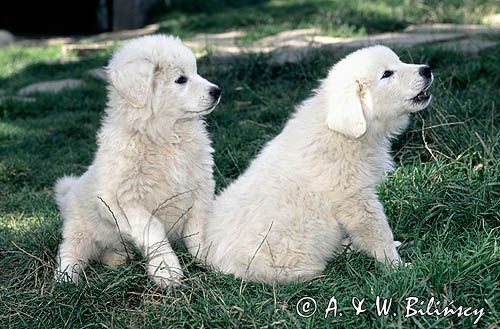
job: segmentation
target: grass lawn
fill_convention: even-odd
[[[356,36],[401,30],[411,24],[434,23],[480,23],[485,16],[498,13],[498,3],[491,0],[470,0],[466,1],[452,0],[377,0],[373,1],[357,0],[242,0],[225,0],[229,3],[243,2],[250,4],[235,6],[222,6],[223,0],[172,0],[173,6],[169,8],[158,8],[154,12],[154,21],[160,23],[162,32],[189,37],[197,33],[216,32],[225,32],[229,30],[238,30],[246,32],[246,36],[239,38],[240,43],[245,44],[269,35],[292,29],[305,28],[317,28],[327,35],[343,37]]]
[[[485,309],[486,313],[476,326],[483,328],[499,320],[500,238],[498,230],[500,207],[499,118],[498,114],[500,66],[497,59],[499,48],[492,49],[472,58],[465,58],[460,54],[420,48],[399,51],[403,59],[431,63],[438,77],[432,90],[436,97],[430,108],[414,117],[411,127],[395,144],[394,151],[398,167],[381,188],[380,194],[397,239],[403,242],[400,255],[413,267],[390,272],[383,269],[373,259],[358,253],[346,253],[330,264],[322,277],[308,283],[284,286],[274,286],[245,282],[207,270],[184,253],[181,259],[186,268],[185,288],[168,293],[157,290],[148,282],[142,259],[130,261],[126,266],[114,269],[96,263],[88,268],[86,283],[78,286],[53,284],[52,279],[61,223],[50,190],[56,178],[66,173],[83,173],[90,162],[95,148],[95,135],[105,102],[104,84],[83,74],[85,69],[104,64],[108,54],[99,54],[75,63],[50,65],[38,61],[60,57],[58,49],[19,49],[1,50],[0,89],[11,91],[29,82],[56,77],[83,77],[89,84],[80,90],[62,92],[59,96],[40,95],[35,103],[4,102],[0,107],[0,328],[123,327],[225,327],[384,328],[430,328],[471,327],[471,318],[420,316],[405,318],[405,298],[413,296],[426,300],[433,296],[442,302],[454,300],[454,304]],[[264,143],[279,132],[295,105],[307,96],[338,56],[318,54],[299,64],[269,66],[261,56],[241,57],[231,62],[225,72],[205,58],[200,64],[200,73],[221,85],[224,91],[222,103],[208,119],[216,151],[216,176],[219,189],[239,175]],[[315,297],[319,312],[305,320],[297,315],[295,305],[304,296]],[[392,298],[394,315],[378,317],[372,304],[377,296]],[[331,297],[337,297],[343,316],[324,318],[324,311]],[[356,317],[350,305],[352,297],[366,298],[367,311]]]
[[[105,84],[86,75],[85,70],[105,64],[111,52],[102,52],[64,64],[46,63],[63,57],[60,47],[0,49],[0,88],[10,95],[31,82],[70,77],[82,78],[88,83],[83,88],[54,95],[38,95],[32,104],[13,100],[0,102],[0,328],[191,328],[492,328],[500,325],[500,115],[497,107],[500,102],[500,49],[497,45],[470,58],[458,53],[427,48],[397,49],[403,60],[429,63],[434,69],[436,80],[431,90],[435,97],[429,109],[415,115],[409,128],[393,145],[397,168],[380,188],[380,196],[397,240],[402,241],[401,257],[414,266],[389,272],[369,257],[359,253],[345,253],[329,264],[323,276],[303,284],[273,286],[242,281],[207,269],[177,247],[185,270],[185,288],[167,292],[156,289],[148,282],[143,259],[138,258],[116,269],[96,263],[87,268],[85,282],[79,286],[54,284],[52,279],[60,236],[61,221],[50,190],[60,175],[83,173],[91,162],[96,147],[95,136],[105,104]],[[298,64],[268,65],[266,56],[248,55],[237,57],[222,66],[207,57],[199,62],[199,72],[223,88],[222,102],[207,119],[215,148],[217,188],[221,189],[241,173],[265,142],[278,133],[296,105],[307,97],[327,71],[344,54],[317,53]],[[442,304],[453,301],[453,305],[483,309],[485,313],[475,326],[473,317],[418,315],[405,318],[407,297],[416,297],[427,303],[432,296]],[[309,318],[301,318],[296,312],[296,303],[306,296],[316,298],[318,311]],[[457,18],[466,9],[442,10],[442,21],[474,21],[481,17],[472,10],[465,18]],[[377,316],[375,297],[392,298],[391,312],[386,316]],[[352,297],[365,298],[365,311],[357,316],[351,305]],[[339,307],[336,318],[331,311],[325,320],[325,310],[332,296],[337,299]],[[410,19],[403,12],[399,28],[420,18],[421,6],[415,5],[415,16]],[[424,2],[402,1],[403,5],[384,5],[390,13]],[[256,6],[244,7],[250,11],[279,5],[285,2],[274,0]],[[491,2],[466,1],[466,8],[490,8]],[[366,32],[385,30],[370,21],[359,23]],[[270,17],[275,15],[265,10],[247,17]],[[379,8],[382,2],[377,1],[365,8]],[[237,15],[237,10],[227,9],[226,16]],[[362,6],[360,1],[351,1],[349,6]],[[323,1],[310,1],[316,9]],[[305,10],[298,16],[308,17]]]

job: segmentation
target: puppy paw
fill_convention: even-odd
[[[164,289],[168,289],[181,286],[182,282],[183,274],[181,269],[172,267],[162,266],[161,267],[149,266],[148,271],[150,274],[150,278],[155,284]]]
[[[79,281],[79,273],[78,268],[79,266],[80,265],[76,264],[70,267],[62,268],[60,267],[56,269],[54,276],[54,281],[58,282],[59,283],[72,283],[77,284]]]
[[[393,244],[395,248],[398,248],[403,244],[399,241],[394,241]]]

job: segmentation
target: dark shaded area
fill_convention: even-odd
[[[32,1],[5,1],[0,7],[0,28],[9,30],[17,34],[33,35],[42,34],[72,35],[79,34],[92,34],[102,32],[141,28],[146,22],[150,9],[159,0],[97,0],[75,1],[56,0],[50,1]]]
[[[148,20],[152,16],[159,12],[163,13],[167,12],[178,11],[189,13],[203,12],[210,13],[231,8],[240,8],[244,6],[262,3],[269,0],[218,0],[194,1],[174,0],[167,6],[165,1],[151,0],[103,0],[69,1],[61,0],[43,1],[30,0],[26,1],[4,1],[0,6],[0,29],[6,29],[16,34],[30,35],[43,34],[56,34],[60,35],[89,34],[142,27]]]
[[[268,0],[192,0],[188,1],[182,0],[171,0],[168,8],[163,1],[161,3],[166,10],[177,10],[189,12],[193,13],[200,12],[206,12],[213,13],[228,7],[233,8],[240,8],[244,6],[253,5],[270,1]]]
[[[81,34],[96,33],[104,30],[100,24],[98,14],[100,0],[72,1],[60,0],[42,1],[31,0],[27,1],[2,1],[0,8],[0,28],[9,30],[17,34]]]

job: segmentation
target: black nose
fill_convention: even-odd
[[[222,90],[218,87],[212,87],[209,92],[209,95],[213,97],[214,99],[218,99],[221,94]]]
[[[430,79],[432,76],[432,71],[430,67],[431,66],[425,65],[419,69],[419,74],[424,77],[428,79]]]

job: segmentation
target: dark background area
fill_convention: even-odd
[[[158,13],[163,13],[171,11],[182,11],[188,13],[206,12],[210,13],[229,7],[239,7],[266,2],[267,0],[162,0],[96,0],[74,1],[61,0],[41,1],[33,0],[29,1],[4,1],[0,6],[0,29],[5,29],[17,34],[29,35],[38,34],[56,34],[60,35],[89,34],[103,32],[138,28],[148,23]]]
[[[93,33],[106,30],[110,28],[109,26],[102,26],[99,20],[99,6],[100,0],[75,1],[59,0],[54,0],[50,1],[4,1],[0,7],[0,28],[5,29],[17,34],[38,34],[42,33],[51,34],[59,34],[74,33],[78,34]],[[111,1],[104,1],[108,7],[111,14],[112,5]],[[110,17],[104,17],[103,19],[110,19]]]

